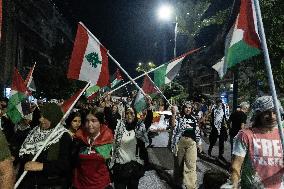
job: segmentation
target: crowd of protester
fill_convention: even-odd
[[[153,100],[149,97],[145,97],[146,101],[145,109],[138,114],[134,107],[134,102],[132,98],[114,100],[109,94],[95,102],[87,102],[79,101],[64,120],[61,101],[29,103],[29,111],[18,124],[13,124],[6,114],[8,99],[3,97],[0,102],[0,145],[1,149],[0,162],[0,188],[11,189],[23,172],[27,170],[27,174],[23,179],[18,188],[23,189],[118,189],[133,189],[138,188],[140,178],[144,176],[145,171],[150,168],[147,147],[152,147],[153,132],[149,129],[153,121],[153,112],[168,110],[172,113],[164,118],[168,120],[169,143],[168,145],[174,157],[174,170],[173,179],[177,188],[184,187],[188,189],[198,188],[197,179],[197,160],[198,154],[206,154],[212,158],[212,151],[218,139],[219,154],[217,158],[223,161],[228,161],[223,157],[226,140],[230,137],[232,157],[232,163],[231,188],[279,188],[284,187],[282,182],[283,172],[283,153],[279,136],[273,102],[270,96],[259,97],[255,102],[252,109],[253,115],[251,119],[246,118],[250,108],[249,102],[242,102],[237,110],[229,114],[228,109],[220,99],[213,101],[203,101],[197,102],[187,101],[167,107],[162,100]],[[209,142],[209,149],[204,149],[204,141],[206,137]],[[33,157],[43,148],[42,152],[34,162]],[[202,185],[205,189],[206,182]]]

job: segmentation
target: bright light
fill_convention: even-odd
[[[152,62],[149,62],[148,65],[151,66],[152,64]]]
[[[143,64],[140,62],[137,64],[140,66]]]
[[[4,91],[5,89],[4,94],[5,92],[5,97],[9,98],[11,94],[11,88],[5,88]]]
[[[173,10],[172,6],[168,5],[165,5],[161,6],[158,10],[158,18],[162,20],[170,20],[172,16],[173,12]]]

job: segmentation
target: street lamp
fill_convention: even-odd
[[[171,19],[173,11],[173,7],[170,5],[165,5],[161,6],[158,10],[158,17],[159,19],[167,21]]]
[[[171,19],[173,14],[174,14],[173,7],[170,5],[165,5],[161,6],[158,10],[158,18],[161,20],[167,21]],[[174,57],[176,57],[177,40],[177,26],[178,28],[177,16],[175,16],[175,20],[174,24],[175,22],[174,37]]]
[[[147,63],[145,63],[139,62],[137,68],[136,66],[136,71],[139,72],[145,72],[149,71],[157,66],[152,62],[151,61]]]

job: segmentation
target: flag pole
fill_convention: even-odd
[[[133,80],[134,79],[130,77],[126,71],[127,70],[124,70],[121,66],[112,56],[108,51],[109,58],[110,57],[117,65],[124,73],[137,88],[137,89],[141,91],[144,96],[146,96],[146,95],[142,88],[139,87],[137,83]]]
[[[164,66],[166,64],[163,64],[155,68],[150,70],[151,71],[145,72],[142,74],[133,79],[134,81],[141,78],[147,74],[148,74]],[[110,93],[112,93],[129,84],[130,83],[132,82],[130,81],[126,82],[123,83],[125,84],[123,84],[109,92]]]
[[[31,82],[30,77],[32,77],[35,67],[37,63],[38,62],[35,62],[27,77],[25,81],[26,83],[26,85],[28,88]]]
[[[50,133],[48,137],[45,141],[43,145],[37,153],[33,158],[32,161],[35,161],[39,156],[44,149],[47,144],[50,140],[52,136],[57,130],[58,127],[61,123],[63,119],[64,121],[69,114],[72,109],[83,93],[89,86],[91,82],[89,81],[87,84],[75,100],[72,104],[68,110],[63,116],[61,120],[56,126],[54,130]],[[26,175],[28,171],[24,171],[17,181],[14,187],[14,189],[16,189],[19,185]]]
[[[181,55],[180,56],[173,59],[168,62],[161,65],[142,74],[133,79],[134,80],[140,79],[141,78],[147,74],[148,74],[164,66],[170,62],[174,61],[174,60],[179,58],[183,56],[186,56],[195,52],[201,49],[201,48],[205,48],[207,46],[202,46],[204,47],[200,47],[196,49],[194,49],[190,51],[188,51],[188,52]],[[109,92],[110,93],[112,93],[118,90],[126,85],[129,85],[127,84],[131,83],[131,81],[129,81],[127,82],[122,85],[121,85],[118,87]]]
[[[171,107],[172,105],[169,101],[164,95],[160,89],[153,81],[149,76],[148,74],[146,75],[155,87],[162,96],[167,102]]]
[[[256,11],[256,15],[258,19],[259,27],[260,32],[259,33],[260,35],[262,48],[264,52],[264,56],[266,68],[268,73],[268,77],[270,89],[272,94],[273,101],[276,113],[278,126],[279,133],[281,140],[282,146],[282,150],[284,150],[284,140],[283,129],[281,125],[281,117],[280,113],[279,108],[276,91],[273,76],[271,66],[268,49],[267,46],[266,38],[263,25],[260,7],[259,2],[258,0],[254,0],[255,7]]]
[[[126,70],[123,69],[116,59],[115,60],[109,52],[108,50],[107,52],[108,56],[112,59],[123,72],[130,80],[137,88],[138,89],[141,91],[144,96],[146,96],[145,92],[141,89],[138,85],[129,75],[126,71]],[[100,42],[88,29],[82,22],[78,22],[85,28],[89,35],[91,35],[97,42],[98,43],[102,46],[104,47]],[[111,92],[113,92],[112,90]]]

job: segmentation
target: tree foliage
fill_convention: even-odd
[[[177,102],[182,102],[187,99],[188,95],[189,96],[186,92],[183,86],[179,84],[176,82],[171,82],[171,84],[166,85],[163,91],[164,94],[167,99],[172,99]]]
[[[229,16],[230,8],[231,7],[220,10],[216,9],[212,10],[211,6],[215,5],[213,0],[202,0],[204,1],[191,0],[187,1],[183,0],[178,0],[177,3],[177,10],[178,34],[181,35],[186,35],[188,40],[187,42],[187,46],[192,47],[194,46],[195,42],[195,37],[200,34],[200,33],[204,28],[209,27],[213,25],[223,25]],[[207,16],[208,12],[211,12],[211,16]]]
[[[284,37],[283,39],[284,33],[284,16],[283,12],[284,8],[284,3],[280,0],[267,1],[261,0],[260,3],[263,21],[269,53],[273,75],[276,89],[279,96],[283,96],[284,92]],[[251,100],[255,98],[255,96],[265,94],[269,94],[270,90],[268,82],[268,78],[265,64],[263,55],[261,55],[242,63],[240,66],[239,95],[242,99]]]

